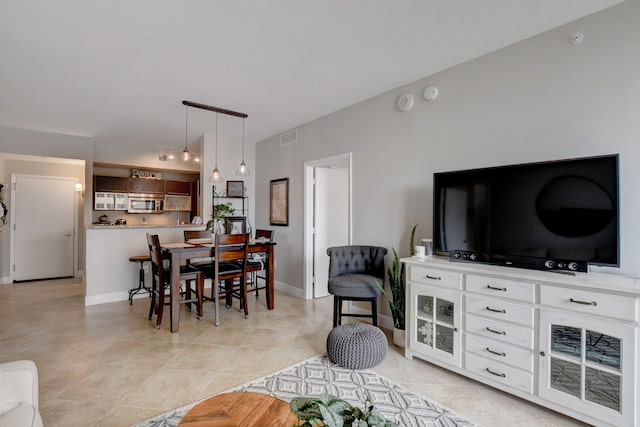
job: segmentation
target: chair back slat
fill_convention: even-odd
[[[159,236],[156,234],[151,234],[147,233],[146,235],[151,259],[152,269],[152,274],[158,277],[158,283],[164,283],[164,274],[165,270],[163,265],[163,261],[161,253],[161,249],[159,240]]]
[[[210,230],[184,230],[184,238],[185,242],[191,239],[198,239],[207,238],[211,239],[212,234]]]
[[[215,234],[215,251],[214,255],[215,261],[215,268],[216,276],[220,277],[220,263],[236,262],[238,264],[239,270],[236,277],[241,277],[242,274],[246,275],[247,253],[249,240],[249,236],[246,232],[245,234]]]

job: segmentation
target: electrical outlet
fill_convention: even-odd
[[[144,266],[143,267],[144,273],[147,274],[149,273],[149,267],[150,266],[146,265]]]

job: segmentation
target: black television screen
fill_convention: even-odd
[[[618,155],[603,156],[439,173],[434,173],[434,220],[433,239],[435,253],[446,254],[458,259],[543,269],[559,269],[587,271],[587,264],[619,266]]]

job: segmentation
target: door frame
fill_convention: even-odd
[[[15,237],[14,233],[16,222],[15,204],[16,190],[16,183],[19,178],[33,178],[57,180],[66,180],[71,181],[75,184],[79,183],[78,178],[66,176],[55,176],[28,174],[13,173],[11,176],[11,196],[10,219],[9,227],[10,229],[10,247],[9,280],[12,284],[15,278],[15,273],[13,267],[15,263]],[[77,277],[78,273],[78,232],[77,228],[78,220],[78,201],[79,195],[77,191],[74,194],[73,225],[73,235],[72,239],[73,243],[72,255],[73,259],[73,277]]]
[[[303,275],[304,279],[303,288],[303,297],[305,300],[312,299],[313,295],[314,237],[314,171],[315,167],[344,166],[345,161],[347,165],[348,185],[348,244],[352,243],[352,152],[345,153],[319,159],[308,161],[304,163],[304,220],[303,243]]]

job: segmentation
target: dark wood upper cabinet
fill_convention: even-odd
[[[129,181],[129,193],[150,194],[164,194],[165,189],[164,186],[165,181],[156,179],[130,178]]]
[[[105,192],[128,193],[129,191],[129,178],[123,177],[97,176],[94,176],[94,192]]]
[[[177,181],[165,180],[165,190],[166,194],[179,195],[192,195],[191,188],[191,182],[185,181]]]

